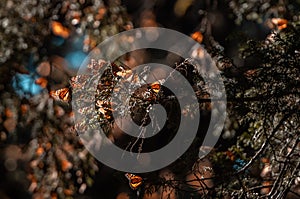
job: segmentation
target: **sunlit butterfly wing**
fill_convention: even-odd
[[[122,64],[111,63],[111,65],[112,71],[114,76],[123,77],[127,77],[131,75],[132,73],[132,72],[128,66],[122,63]]]
[[[192,38],[196,41],[200,43],[203,41],[203,36],[201,32],[197,31],[198,32],[195,32],[192,34],[191,35]]]
[[[151,90],[155,93],[159,93],[159,92],[161,88],[161,86],[159,82],[155,82],[151,84]]]
[[[128,180],[129,180],[129,184],[131,188],[131,189],[135,190],[140,186],[142,185],[143,181],[142,177],[132,174],[128,173],[125,174],[125,175]]]
[[[52,21],[51,24],[51,28],[54,35],[59,36],[65,38],[65,39],[69,37],[70,33],[69,29],[68,29],[61,24],[61,23],[56,21]]]
[[[281,30],[287,28],[288,21],[286,19],[278,18],[272,18],[271,21],[273,24],[277,26],[278,30]]]
[[[148,100],[149,101],[154,101],[156,100],[161,89],[161,84],[157,81],[151,84],[146,88],[149,88],[145,91],[144,91],[143,95],[144,99]]]
[[[71,100],[71,90],[68,88],[64,88],[54,91],[50,91],[50,96],[54,99],[59,101],[68,102]]]

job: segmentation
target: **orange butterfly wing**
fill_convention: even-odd
[[[191,35],[192,38],[196,41],[200,43],[203,41],[203,34],[201,32],[197,31],[198,32],[195,32],[192,34]]]
[[[278,18],[272,18],[271,21],[274,25],[276,25],[279,30],[281,30],[287,28],[288,22],[286,19]]]
[[[160,90],[161,88],[161,84],[160,86],[159,82],[155,82],[151,84],[151,89],[154,93],[158,93]]]
[[[136,190],[143,182],[143,181],[142,177],[132,174],[126,173],[125,175],[128,180],[129,180],[129,184],[131,188],[131,189]]]
[[[50,91],[50,96],[56,100],[60,100],[65,102],[69,102],[71,98],[70,89],[68,88],[64,88],[54,91]]]
[[[68,28],[65,27],[60,23],[56,21],[52,21],[51,23],[51,27],[53,34],[64,38],[66,39],[67,38],[70,36],[70,32]]]

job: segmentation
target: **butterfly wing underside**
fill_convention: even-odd
[[[143,182],[143,181],[142,177],[132,174],[128,173],[125,174],[126,177],[129,181],[129,186],[132,188],[130,189],[136,190]]]
[[[54,91],[50,91],[50,96],[56,100],[65,102],[69,102],[71,100],[71,96],[70,89],[68,88],[64,88]]]

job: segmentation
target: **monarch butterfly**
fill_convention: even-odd
[[[70,36],[70,32],[68,28],[64,27],[61,23],[56,21],[52,21],[51,23],[51,27],[53,34],[64,38],[65,39],[69,37]]]
[[[112,118],[112,110],[113,112],[112,108],[102,103],[101,100],[98,100],[96,104],[97,108],[98,106],[98,110],[101,114],[105,115],[104,116],[107,120],[111,120]]]
[[[136,190],[143,182],[143,181],[142,177],[132,174],[128,173],[126,173],[125,176],[129,181],[129,187],[130,185],[131,189]]]
[[[277,25],[278,30],[281,30],[287,28],[288,21],[286,19],[276,18],[272,18],[271,21],[276,27]]]
[[[111,68],[114,75],[114,76],[123,77],[128,76],[126,75],[131,75],[132,73],[132,71],[131,71],[129,66],[128,66],[123,63],[118,65],[114,63],[111,63]]]
[[[195,32],[192,34],[191,35],[192,38],[196,41],[200,43],[203,41],[203,36],[201,32],[197,31],[198,32]]]
[[[158,93],[160,91],[161,87],[160,83],[159,82],[156,82],[152,83],[150,87],[151,89],[154,93]]]
[[[64,88],[54,91],[50,91],[50,96],[56,100],[64,101],[65,102],[69,102],[71,99],[71,90],[68,88]]]

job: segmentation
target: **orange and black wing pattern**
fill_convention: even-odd
[[[49,93],[52,98],[59,101],[68,102],[71,100],[71,90],[68,88],[64,88],[54,91],[50,91],[50,93]]]
[[[151,91],[157,94],[157,92],[158,94],[161,88],[161,84],[157,81],[151,84]]]
[[[133,174],[127,173],[125,175],[128,180],[129,180],[129,184],[131,188],[131,189],[135,190],[142,185],[143,181],[143,178],[139,176]]]
[[[130,76],[132,73],[131,69],[127,65],[123,64],[118,65],[114,63],[111,63],[111,68],[114,76],[117,77],[124,77],[122,78]]]

